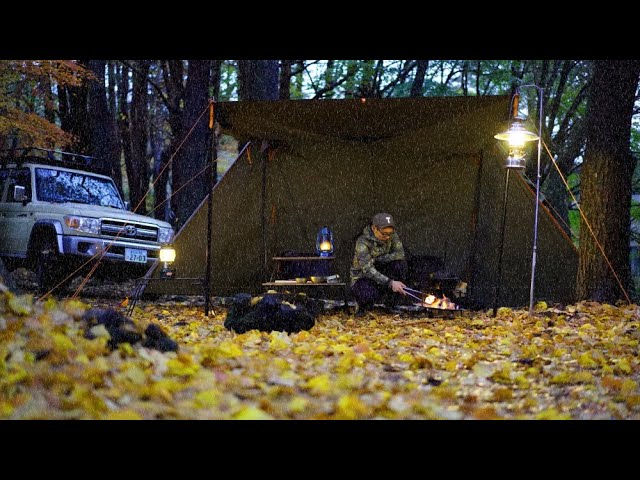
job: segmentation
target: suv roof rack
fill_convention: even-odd
[[[52,165],[74,167],[80,167],[90,170],[92,166],[97,168],[98,159],[95,157],[74,153],[57,150],[47,149],[36,147],[28,147],[26,148],[0,149],[0,168],[6,168],[8,163],[16,163],[19,167],[26,162],[34,162]]]

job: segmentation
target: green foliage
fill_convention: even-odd
[[[236,100],[238,95],[238,89],[237,66],[235,62],[229,61],[224,61],[221,66],[221,74],[220,101]]]
[[[577,249],[579,245],[580,229],[580,214],[577,206],[572,207],[574,208],[570,208],[568,214],[569,224],[572,234],[572,240]],[[579,186],[580,180],[579,174],[574,172],[570,174],[567,178],[567,182],[572,191],[575,191],[577,186]]]
[[[631,150],[636,153],[636,158],[640,158],[640,119],[637,114],[633,119],[632,123],[631,140]]]
[[[571,209],[568,213],[570,230],[576,235],[572,235],[572,240],[577,249],[579,245],[580,221],[580,215],[578,209]]]

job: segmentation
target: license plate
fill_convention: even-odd
[[[125,248],[125,261],[139,263],[147,263],[147,251],[145,250],[137,249]]]

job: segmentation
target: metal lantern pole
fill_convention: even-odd
[[[507,213],[509,180],[510,168],[506,168],[505,179],[505,187],[503,201],[503,211],[501,229],[500,245],[499,249],[498,268],[496,285],[494,295],[493,316],[495,317],[497,313],[498,303],[499,299],[502,274],[503,253],[504,247],[504,242],[506,219]]]
[[[530,85],[535,87],[538,91],[539,97],[539,114],[538,141],[537,164],[536,191],[535,216],[534,219],[534,232],[532,256],[532,265],[530,291],[529,316],[533,315],[534,299],[535,275],[537,251],[538,218],[539,207],[540,185],[541,171],[540,173],[541,163],[542,124],[543,116],[543,89],[534,85]]]
[[[510,168],[524,168],[524,144],[529,141],[538,140],[535,212],[530,293],[529,317],[533,312],[537,247],[537,239],[539,208],[541,168],[541,155],[543,108],[543,89],[533,84],[520,86],[512,98],[511,112],[512,120],[508,130],[502,133],[496,134],[494,138],[507,141],[510,147],[510,152],[505,165],[507,169],[503,205],[503,211],[498,270],[497,284],[495,291],[493,315],[496,316],[499,297],[502,271],[504,239],[507,208],[507,199]],[[520,90],[526,87],[535,87],[539,95],[539,120],[538,135],[526,130],[523,123],[523,118],[518,115],[518,109]]]

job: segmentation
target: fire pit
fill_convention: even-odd
[[[406,287],[405,290],[408,295],[420,301],[413,304],[415,308],[414,311],[427,311],[431,317],[435,313],[445,312],[449,315],[463,310],[446,296],[438,297],[434,295]]]
[[[429,308],[437,309],[442,310],[458,310],[459,308],[455,303],[445,296],[439,298],[434,295],[430,294],[423,294],[421,301],[422,306]]]

